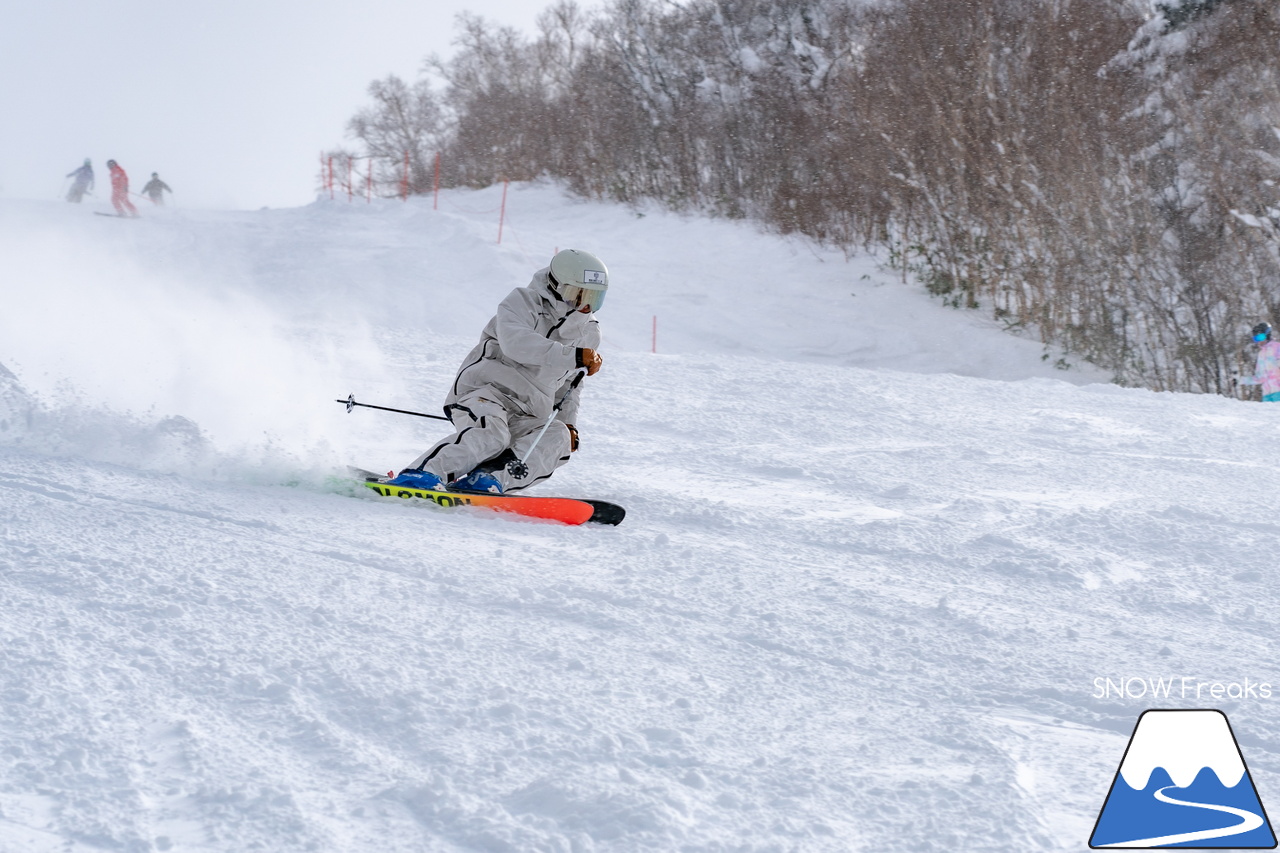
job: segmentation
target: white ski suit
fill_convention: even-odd
[[[491,472],[506,492],[518,491],[550,477],[554,470],[570,459],[571,437],[567,425],[576,422],[581,386],[573,386],[581,348],[597,349],[601,339],[595,316],[578,312],[550,288],[546,267],[535,273],[529,285],[513,290],[500,304],[495,315],[484,328],[477,346],[465,357],[443,407],[457,431],[420,456],[411,467],[427,470],[448,482],[468,474],[476,467],[510,452],[522,460],[558,402],[560,409],[526,462],[529,474],[519,480],[500,465]]]

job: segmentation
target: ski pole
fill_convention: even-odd
[[[571,384],[569,389],[554,406],[546,421],[534,441],[525,453],[523,458],[516,460],[507,463],[506,470],[515,478],[522,479],[529,475],[527,461],[540,441],[563,404],[565,399],[581,381],[586,374],[586,368],[579,368],[576,375]]]
[[[362,407],[434,419],[445,420],[449,420],[449,418],[439,415],[435,415],[412,411],[356,402],[353,393],[345,400],[336,400],[334,401],[345,405],[349,414],[356,407]]]

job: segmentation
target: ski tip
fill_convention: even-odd
[[[625,519],[626,511],[622,506],[605,501],[593,500],[583,500],[593,507],[593,513],[587,522],[617,526]]]
[[[368,470],[353,466],[347,466],[347,470],[348,476],[359,480],[370,481],[383,479],[384,476]],[[393,474],[389,474],[388,477],[393,476]]]

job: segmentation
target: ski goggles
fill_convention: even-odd
[[[1265,342],[1269,337],[1267,333],[1256,333],[1252,335],[1255,342]]]
[[[599,311],[605,298],[606,291],[601,289],[594,289],[571,285],[560,285],[558,292],[562,300],[573,306],[576,311],[586,307],[593,313]]]

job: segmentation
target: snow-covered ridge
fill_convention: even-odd
[[[508,194],[499,244],[500,189],[443,193],[438,209],[427,199],[376,202],[323,201],[304,209],[229,213],[144,207],[139,222],[92,216],[92,204],[0,201],[0,254],[13,287],[0,321],[0,363],[15,372],[29,393],[81,409],[101,408],[157,420],[177,416],[237,458],[291,453],[331,465],[347,461],[354,436],[329,418],[333,398],[357,391],[359,399],[435,411],[461,351],[465,353],[498,300],[567,244],[589,247],[608,262],[616,285],[604,322],[606,352],[731,353],[783,360],[1013,379],[1037,376],[1080,382],[1105,380],[1085,364],[1063,372],[1037,343],[1002,333],[977,313],[962,314],[937,304],[864,258],[851,260],[803,241],[761,234],[750,224],[682,217],[658,209],[636,210],[566,198],[555,186],[523,185]],[[409,385],[388,363],[401,360],[415,364]],[[408,424],[387,423],[394,434]]]

